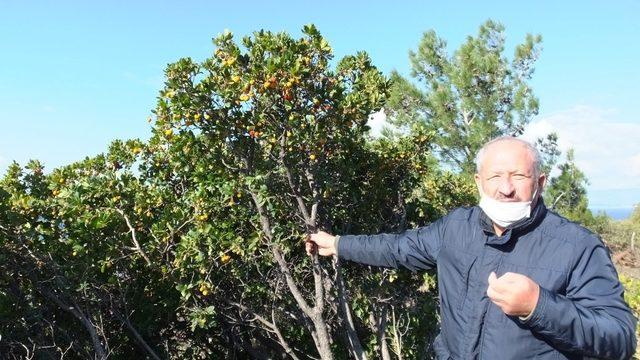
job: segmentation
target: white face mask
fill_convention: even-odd
[[[488,196],[481,190],[481,198],[479,206],[494,223],[500,227],[505,228],[520,220],[530,217],[532,201],[516,202],[504,202],[496,200]],[[536,198],[538,189],[537,188],[533,195],[532,200]]]

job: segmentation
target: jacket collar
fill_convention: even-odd
[[[490,245],[501,245],[505,244],[514,236],[526,233],[534,228],[539,224],[546,214],[547,209],[541,196],[539,197],[534,208],[532,209],[530,217],[519,221],[506,228],[501,237],[496,235],[495,233],[492,220],[478,207],[480,211],[479,219],[480,227],[487,237],[486,243]]]

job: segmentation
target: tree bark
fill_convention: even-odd
[[[402,351],[402,334],[398,329],[400,325],[399,324],[396,320],[395,311],[392,307],[393,335],[394,333],[394,347],[398,360],[403,360]]]
[[[113,310],[114,314],[127,328],[141,348],[146,351],[149,356],[156,360],[162,360],[149,345],[131,323],[128,318],[121,314],[117,310]]]
[[[39,289],[39,292],[47,298],[51,300],[63,310],[68,312],[78,319],[85,328],[89,334],[91,339],[95,354],[95,358],[99,360],[103,360],[107,359],[107,353],[104,347],[100,341],[99,337],[94,324],[90,321],[88,317],[78,309],[77,305],[71,306],[66,304],[54,293],[46,289]]]
[[[379,311],[374,307],[373,311],[374,317],[373,321],[375,325],[376,336],[379,344],[380,344],[380,355],[383,360],[391,360],[391,356],[390,354],[386,336],[387,322],[387,304],[382,304],[383,308]]]
[[[339,304],[342,315],[342,321],[347,333],[347,337],[352,355],[359,360],[366,360],[367,358],[357,334],[348,301],[339,259],[336,257],[334,264],[336,275],[336,280]]]
[[[322,286],[322,280],[317,261],[317,255],[315,255],[314,266],[315,299],[316,305],[311,307],[304,298],[292,275],[288,266],[278,246],[273,243],[273,237],[269,219],[262,206],[257,195],[253,191],[249,191],[260,218],[262,230],[269,241],[273,256],[285,277],[285,281],[288,287],[290,292],[303,312],[311,321],[313,326],[310,330],[320,356],[324,360],[333,360],[333,356],[330,345],[330,337],[327,325],[323,318],[324,298],[324,294]]]
[[[300,360],[297,356],[282,334],[280,330],[275,321],[275,314],[273,310],[272,312],[271,321],[267,320],[264,316],[259,315],[244,305],[236,302],[230,301],[225,301],[226,303],[254,316],[254,318],[268,328],[265,329],[269,332],[272,332],[276,335],[278,343],[291,358],[295,360]]]

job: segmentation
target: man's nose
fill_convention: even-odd
[[[511,179],[503,179],[500,184],[498,190],[502,196],[507,197],[511,197],[515,195],[515,188],[510,180]]]

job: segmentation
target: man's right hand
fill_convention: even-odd
[[[322,231],[318,232],[307,237],[305,244],[306,251],[308,255],[312,255],[312,253],[317,251],[318,254],[322,256],[332,256],[337,254],[337,250],[335,245],[336,236],[330,234]]]

